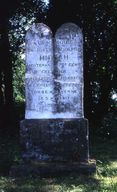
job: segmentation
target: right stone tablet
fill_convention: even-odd
[[[54,62],[55,68],[55,77],[56,97],[58,118],[80,118],[84,117],[83,100],[83,89],[84,85],[83,80],[83,36],[82,31],[76,24],[72,23],[64,23],[57,31],[55,37],[55,46],[54,44],[55,50],[55,64]]]

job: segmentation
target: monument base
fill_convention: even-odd
[[[39,161],[70,161],[75,162],[73,161],[82,162],[88,162],[89,157],[88,136],[88,120],[83,118],[78,118],[80,119],[48,119],[44,120],[28,119],[21,121],[21,128],[20,126],[21,135],[22,157],[24,161],[30,161],[34,160]]]
[[[95,173],[96,171],[96,165],[95,160],[93,160],[86,163],[80,163],[76,162],[70,163],[70,162],[65,163],[59,162],[54,163],[40,162],[34,161],[36,162],[31,162],[28,164],[24,164],[12,166],[11,170],[10,171],[10,176],[13,177],[19,177],[33,176],[38,176],[42,177],[55,176],[67,175],[71,173],[73,174],[74,173],[79,175],[84,174],[90,175]]]
[[[94,160],[92,162],[89,158],[88,135],[88,120],[83,118],[79,119],[59,119],[37,120],[32,119],[26,120],[21,121],[21,128],[20,126],[21,138],[22,154],[23,164],[19,165],[12,166],[10,172],[10,176],[26,176],[30,175],[37,176],[48,176],[52,175],[54,176],[66,174],[70,173],[85,174],[90,174],[95,173],[96,169],[96,164]]]

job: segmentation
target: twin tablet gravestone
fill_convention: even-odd
[[[88,163],[89,158],[88,145],[88,123],[83,114],[84,109],[83,108],[83,35],[81,29],[76,25],[72,23],[63,24],[57,31],[54,38],[53,38],[51,30],[45,24],[39,23],[41,24],[33,24],[26,34],[26,106],[25,119],[21,123],[21,141],[23,149],[23,159],[29,161],[35,160],[33,161],[60,162],[69,162]]]
[[[27,33],[26,38],[26,92],[26,119],[39,119],[74,118],[79,118],[83,117],[83,55],[83,39],[82,32],[79,27],[74,24],[70,23],[62,25],[57,31],[54,39],[53,39],[51,30],[47,26],[43,24],[34,24]]]

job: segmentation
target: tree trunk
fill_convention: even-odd
[[[10,134],[12,134],[14,132],[15,118],[14,108],[13,97],[13,93],[12,76],[12,63],[10,49],[8,34],[8,28],[7,30],[8,25],[8,21],[4,20],[4,22],[2,22],[1,33],[1,37],[2,41],[1,42],[1,47],[0,54],[1,52],[0,59],[1,72],[3,76],[2,79],[2,83],[4,87],[4,91],[2,96],[4,96],[2,100],[1,99],[2,105],[0,111],[1,119],[0,123],[1,131],[3,134],[5,131],[8,132]]]
[[[2,58],[1,60],[3,73],[4,75],[4,84],[5,88],[4,92],[5,98],[5,104],[8,105],[12,105],[13,103],[13,93],[12,78],[12,64],[10,50],[9,40],[8,36],[8,32],[7,28],[8,26],[8,22],[5,22],[3,27],[2,28],[2,32],[1,36],[2,40],[2,48],[1,52]]]
[[[4,103],[4,89],[2,81],[3,76],[2,78],[2,70],[0,68],[0,106],[1,108]]]

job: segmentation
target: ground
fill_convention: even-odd
[[[58,177],[51,177],[39,178],[41,177],[32,178],[31,175],[29,177],[23,178],[10,178],[8,175],[8,171],[12,163],[19,163],[20,161],[20,152],[19,148],[18,139],[14,140],[9,139],[7,140],[1,139],[0,146],[0,176],[1,174],[0,181],[0,192],[117,192],[117,157],[116,148],[117,144],[114,140],[106,139],[98,139],[94,141],[96,142],[91,143],[90,146],[91,156],[96,159],[97,163],[97,169],[96,174],[88,176],[84,175],[72,174],[70,174],[66,176],[62,175]]]

